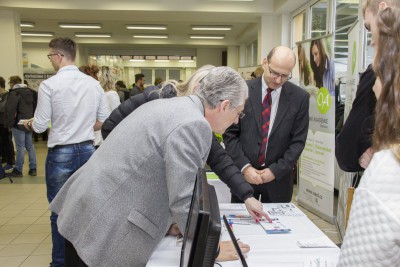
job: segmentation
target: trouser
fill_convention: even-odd
[[[80,168],[83,164],[87,162],[95,150],[92,141],[81,142],[83,143],[61,146],[57,146],[48,149],[48,152],[45,169],[46,174],[47,196],[49,204],[54,199],[61,188],[73,173]],[[64,266],[65,244],[64,238],[60,234],[58,231],[57,222],[58,215],[52,212],[50,216],[52,237],[53,246],[52,251],[52,260],[51,267],[59,267]]]
[[[10,165],[14,165],[15,163],[15,158],[14,160],[15,155],[14,150],[14,146],[12,140],[12,135],[9,129],[5,127],[1,126],[0,127],[0,145],[2,160],[2,162],[5,162]]]
[[[17,171],[22,172],[23,168],[24,160],[24,149],[25,147],[28,152],[29,160],[29,169],[36,169],[36,156],[32,140],[32,132],[24,131],[13,127],[11,130],[13,135],[16,147],[17,152],[16,157],[15,167],[14,167]]]

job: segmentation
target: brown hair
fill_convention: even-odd
[[[326,61],[328,60],[328,56],[327,54],[324,46],[321,39],[311,40],[310,51],[310,62],[311,68],[314,74],[314,79],[317,87],[322,87],[323,85],[323,76],[325,71]],[[313,59],[312,49],[314,45],[316,45],[320,55],[320,63],[318,67]],[[328,63],[327,68],[331,67]]]
[[[98,80],[98,76],[99,68],[96,66],[95,65],[89,66],[84,65],[84,66],[79,67],[79,70],[87,75],[91,76],[92,77],[97,80]]]
[[[373,143],[375,150],[387,149],[396,146],[393,150],[400,160],[400,72],[398,71],[400,68],[400,11],[395,9],[387,8],[379,13],[377,20],[377,24],[379,31],[379,36],[376,54],[374,60],[374,70],[376,74],[380,79],[382,84],[382,89],[376,106],[375,123],[375,127],[373,137]]]
[[[69,60],[74,61],[76,56],[76,46],[75,42],[71,39],[67,37],[58,37],[60,38],[55,38],[50,41],[49,46],[51,48],[55,50]]]
[[[10,76],[9,81],[9,82],[13,84],[13,85],[20,84],[22,83],[22,79],[18,76]]]

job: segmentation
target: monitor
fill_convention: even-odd
[[[248,267],[247,263],[243,254],[240,248],[237,240],[231,228],[225,215],[223,215],[223,220],[225,224],[225,226],[234,245],[236,251],[239,256],[240,261],[241,261],[243,267]]]
[[[214,187],[208,184],[205,171],[203,169],[199,169],[197,174],[190,206],[189,213],[183,240],[180,263],[180,267],[212,267],[214,264],[219,243],[221,228],[221,223],[217,196]]]

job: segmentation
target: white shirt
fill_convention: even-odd
[[[342,246],[338,267],[351,266],[400,266],[400,172],[400,160],[396,158],[390,149],[386,149],[375,153],[368,167],[364,173],[360,183],[356,190],[352,204],[348,225]]]
[[[49,133],[48,146],[49,148],[59,145],[73,144],[95,139],[93,127],[97,119],[103,123],[110,113],[104,91],[98,81],[83,73],[74,65],[69,65],[58,70],[57,74],[46,80],[41,83],[38,90],[38,102],[33,121],[32,126],[35,132],[44,132],[49,126],[51,121],[51,128]]]

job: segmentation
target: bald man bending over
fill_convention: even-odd
[[[244,175],[245,179],[253,186],[256,200],[261,196],[262,203],[273,203],[290,202],[293,192],[293,183],[292,170],[304,148],[308,132],[309,118],[309,96],[307,92],[288,81],[291,77],[291,72],[295,65],[295,56],[292,50],[286,47],[279,46],[271,50],[267,57],[263,59],[262,66],[264,70],[263,76],[246,82],[250,93],[244,109],[245,116],[240,119],[238,123],[228,128],[224,135],[224,142],[228,153],[234,162]],[[232,203],[243,202],[233,195],[231,199]]]

